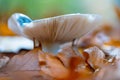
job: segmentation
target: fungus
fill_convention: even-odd
[[[72,41],[75,39],[79,38],[85,34],[91,31],[96,27],[99,26],[99,25],[101,18],[102,17],[96,14],[83,14],[77,13],[73,14],[69,14],[53,17],[36,20],[33,20],[31,19],[27,16],[23,14],[19,13],[15,13],[9,18],[8,23],[9,28],[16,33],[23,36],[27,37],[31,39],[34,39],[39,42],[40,45],[41,43],[42,49],[45,52],[58,53],[58,51],[60,47],[61,44]]]

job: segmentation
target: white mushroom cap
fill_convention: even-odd
[[[79,13],[75,14],[70,14],[54,17],[48,18],[37,20],[35,20],[28,25],[27,24],[24,30],[24,33],[31,38],[36,37],[34,38],[42,42],[64,42],[71,41],[76,38],[80,38],[83,35],[91,31],[96,27],[99,26],[100,20],[101,20],[101,16],[94,14],[82,14]]]

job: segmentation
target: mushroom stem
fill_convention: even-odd
[[[84,59],[83,55],[78,51],[78,48],[75,42],[76,40],[77,39],[73,39],[72,43],[72,47],[74,51],[76,54],[77,55],[83,58]]]
[[[33,48],[37,47],[36,46],[35,43],[36,45],[35,41],[35,38],[33,38]]]
[[[41,43],[39,43],[34,37],[33,39],[33,46],[34,44],[33,48],[35,48],[39,47],[41,50]]]
[[[60,45],[62,44],[58,43],[41,43],[42,47],[42,51],[47,52],[48,52],[52,53],[57,54],[59,49],[60,49]]]

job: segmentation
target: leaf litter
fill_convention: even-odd
[[[116,30],[110,29],[106,31],[105,28],[104,28],[99,31],[99,30],[90,34],[90,37],[87,36],[82,39],[82,41],[80,38],[80,42],[78,41],[77,45],[80,45],[78,46],[79,54],[80,54],[84,55],[82,57],[78,55],[77,56],[72,46],[66,46],[62,48],[61,49],[58,54],[55,55],[51,53],[45,53],[38,49],[35,49],[31,51],[24,53],[26,54],[21,54],[15,55],[12,57],[7,56],[11,59],[9,61],[4,67],[0,68],[0,80],[118,80],[120,79],[119,75],[120,71],[120,55],[119,57],[120,51],[119,53],[120,49],[119,44],[116,45],[116,41],[119,42],[119,36],[114,34],[114,36],[109,32],[113,31],[111,32],[115,31],[117,34]],[[98,38],[98,36],[99,32],[101,37],[102,35],[102,42],[98,43],[96,37]],[[87,45],[86,42],[84,45],[80,43],[84,43],[84,40],[87,41]],[[110,55],[113,54],[115,55]]]

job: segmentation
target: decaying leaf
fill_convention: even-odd
[[[105,55],[99,48],[95,47],[93,47],[83,50],[89,54],[89,57],[87,61],[89,64],[93,69],[97,69],[97,68],[102,66],[104,64],[105,56]]]
[[[63,48],[62,48],[57,55],[57,56],[63,63],[65,67],[69,67],[70,62],[70,58],[77,55],[75,53],[71,46],[69,46],[71,47],[67,46]]]
[[[0,68],[4,67],[8,62],[9,61],[9,57],[5,56],[4,55],[1,59],[0,57]]]
[[[120,78],[119,74],[120,72],[120,60],[116,59],[115,59],[112,64],[110,63],[104,64],[94,75],[94,79],[97,80],[119,80]]]
[[[63,80],[74,80],[78,79],[78,80],[82,78],[82,80],[90,80],[90,79],[92,80],[92,75],[91,77],[92,73],[91,71],[87,66],[87,64],[86,64],[84,59],[80,56],[76,55],[72,48],[70,47],[69,47],[62,49],[57,55],[47,54],[39,54],[40,62],[42,62],[43,63],[43,60],[44,62],[44,64],[42,64],[41,65],[41,70],[48,75],[53,77],[58,80],[58,79]]]
[[[55,78],[59,79],[63,79],[67,77],[68,77],[68,76],[70,72],[69,73],[69,69],[66,68],[63,64],[56,56],[49,54],[44,54],[45,57],[45,62],[46,64],[41,66],[41,70],[45,73]],[[38,56],[43,56],[43,54],[41,55]],[[43,60],[42,59],[42,61],[43,61]]]
[[[38,54],[31,51],[32,52],[27,52],[29,53],[22,55],[24,54],[14,56],[10,61],[6,67],[5,66],[5,71],[12,71],[25,70],[40,70],[38,59]]]
[[[107,55],[114,57],[120,57],[120,47],[110,46],[112,45],[108,45],[104,44],[106,45],[101,46],[104,52],[106,52]]]
[[[69,64],[71,71],[71,73],[68,80],[74,80],[78,79],[79,80],[79,79],[86,80],[92,80],[92,73],[93,73],[86,63],[85,62],[80,56],[74,56],[70,58],[70,66]]]
[[[42,80],[40,79],[45,80],[53,80],[52,78],[40,71],[40,69],[38,57],[38,52],[34,50],[29,52],[25,54],[23,54],[15,55],[9,62],[5,67],[0,70],[0,80],[3,80],[1,79],[6,80]]]

